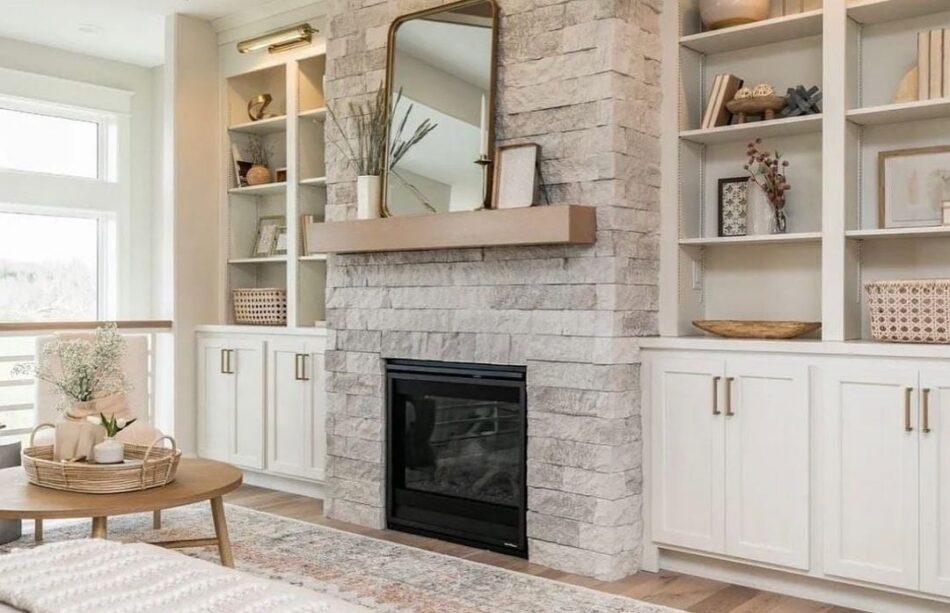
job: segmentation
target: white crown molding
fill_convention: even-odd
[[[255,34],[259,34],[267,29],[260,27],[265,24],[277,24],[275,27],[300,19],[311,18],[315,15],[324,15],[326,11],[326,0],[270,0],[252,9],[220,17],[212,22],[212,27],[218,34],[218,44],[224,44],[232,42],[246,35],[249,29]]]

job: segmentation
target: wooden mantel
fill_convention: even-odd
[[[445,213],[419,216],[311,224],[306,228],[308,246],[315,253],[351,253],[488,247],[572,244],[593,244],[595,240],[595,208],[573,205],[559,205],[512,209]]]

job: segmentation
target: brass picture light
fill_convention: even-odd
[[[238,42],[237,48],[240,53],[248,53],[265,48],[271,53],[277,53],[308,44],[312,41],[312,35],[318,31],[311,27],[308,22],[293,27],[276,31],[243,41]]]

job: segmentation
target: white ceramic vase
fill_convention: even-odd
[[[750,182],[747,200],[747,235],[756,235],[781,234],[786,232],[786,218],[785,209],[778,212],[774,210],[764,190]]]
[[[124,458],[124,444],[114,438],[108,437],[93,448],[93,458],[96,463],[101,464],[117,464],[123,462]]]
[[[712,30],[735,26],[763,20],[769,18],[770,6],[770,0],[700,0],[700,18],[707,29]]]
[[[358,219],[375,219],[381,217],[382,187],[382,177],[373,175],[361,175],[357,177],[357,215]]]

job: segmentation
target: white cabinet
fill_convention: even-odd
[[[324,343],[321,337],[284,335],[216,334],[198,333],[198,452],[200,456],[231,463],[239,467],[277,476],[309,481],[324,480],[326,449],[326,405],[323,361]]]
[[[798,568],[808,568],[809,546],[809,424],[807,367],[796,363],[771,363],[744,360],[662,359],[653,363],[652,394],[653,493],[652,516],[654,540],[661,543]]]
[[[307,339],[281,338],[269,342],[267,386],[267,470],[290,476],[323,480],[326,454],[325,403],[316,401],[324,395],[324,378],[322,346]]]
[[[920,374],[920,419],[918,423],[920,446],[920,585],[922,591],[950,597],[950,373],[946,370],[923,370]]]
[[[829,574],[911,589],[918,588],[918,437],[916,429],[916,394],[918,375],[916,370],[881,367],[827,367],[823,369],[824,458],[825,470],[824,517],[824,568]]]

